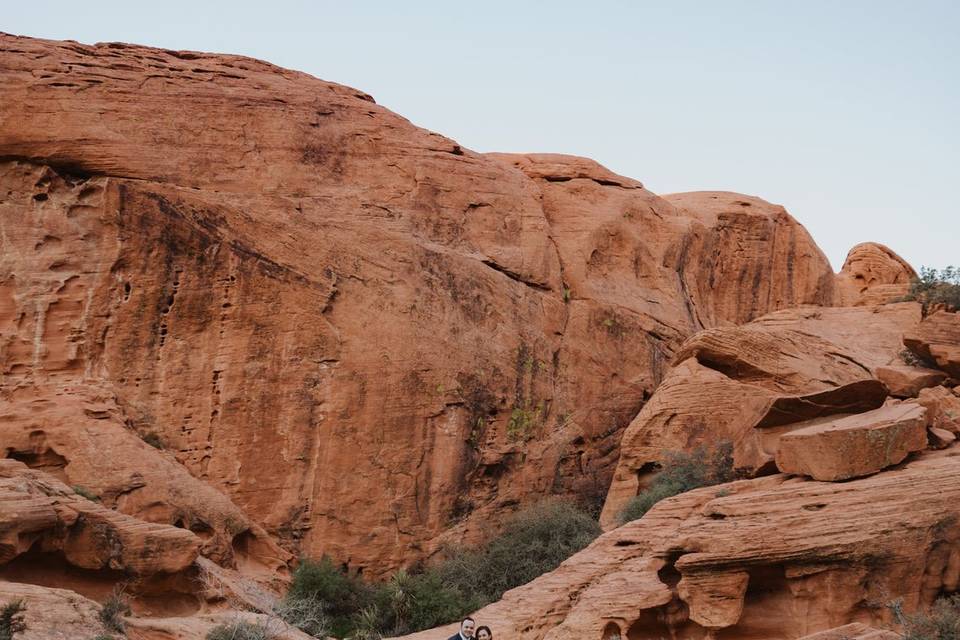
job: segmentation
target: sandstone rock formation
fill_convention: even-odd
[[[610,529],[620,509],[656,473],[667,452],[731,440],[738,472],[753,479],[684,494],[606,535],[555,570],[479,612],[503,638],[792,638],[857,622],[852,634],[889,623],[883,603],[902,596],[909,610],[959,588],[960,461],[951,440],[960,430],[960,316],[897,302],[915,272],[889,248],[870,243],[855,246],[837,275],[806,231],[781,206],[728,191],[658,195],[588,159],[550,154],[478,154],[392,114],[362,92],[246,58],[113,44],[90,45],[0,36],[0,408],[0,598],[23,594],[30,615],[65,616],[60,628],[36,621],[34,633],[97,635],[97,606],[122,582],[134,598],[127,636],[144,640],[204,637],[211,627],[241,617],[265,623],[295,554],[326,555],[369,578],[427,558],[446,542],[479,542],[516,505],[553,493],[604,506],[603,522]],[[904,366],[903,345],[942,373]]]
[[[893,365],[876,368],[874,374],[885,385],[892,396],[900,398],[916,397],[922,389],[937,386],[944,382],[947,376],[944,372],[922,367],[917,367],[901,365]]]
[[[19,601],[26,607],[21,615],[26,628],[14,636],[18,640],[76,640],[80,638],[93,638],[99,635],[106,635],[108,630],[103,627],[99,619],[100,605],[69,590],[44,587],[28,584],[0,581],[0,604]]]
[[[954,522],[960,515],[960,458],[954,449],[926,453],[896,469],[842,483],[821,482],[782,474],[700,489],[660,502],[645,517],[611,531],[552,572],[506,594],[502,600],[479,611],[475,616],[507,638],[555,640],[620,637],[635,639],[684,638],[796,638],[854,622],[886,629],[893,624],[886,604],[900,597],[907,612],[960,588],[960,541]],[[407,636],[410,640],[449,637],[451,627]]]
[[[885,630],[876,629],[860,623],[852,623],[847,625],[806,636],[800,640],[899,640],[902,636],[896,632]]]
[[[934,364],[954,378],[960,379],[960,312],[951,312],[943,310],[939,310],[924,318],[922,322],[911,332],[904,336],[903,340],[908,349],[921,358]]]
[[[899,361],[901,335],[920,321],[920,306],[913,302],[876,307],[804,309],[777,312],[741,326],[706,330],[690,338],[677,352],[678,364],[668,372],[659,388],[626,430],[621,441],[620,458],[603,510],[602,523],[609,528],[630,498],[636,495],[660,465],[668,451],[690,450],[699,445],[714,446],[723,439],[734,444],[734,465],[744,474],[775,472],[774,458],[783,426],[828,415],[858,413],[882,406],[887,388],[873,376],[876,368]]]
[[[837,277],[835,302],[843,306],[875,305],[889,302],[907,293],[910,283],[917,275],[913,268],[903,259],[885,245],[869,242],[856,245],[850,250],[840,272]]]
[[[910,454],[927,448],[927,424],[926,409],[919,404],[908,403],[886,406],[879,409],[818,424],[798,427],[780,436],[776,456],[777,467],[783,472],[806,475],[821,481],[835,481],[872,474],[901,462]]]
[[[108,391],[139,434],[156,435],[193,476],[216,487],[291,551],[316,556],[326,552],[369,576],[430,553],[446,535],[477,540],[504,506],[551,492],[601,500],[617,460],[620,434],[659,383],[678,344],[701,328],[745,321],[773,310],[804,304],[831,304],[835,283],[827,261],[803,228],[779,206],[731,193],[683,194],[662,198],[588,160],[563,156],[483,156],[419,128],[374,103],[367,94],[247,58],[161,50],[115,43],[95,46],[0,36],[0,192],[5,234],[0,262],[0,347],[3,389],[29,394],[31,385],[94,385]],[[93,467],[98,461],[80,446],[70,452],[70,470]],[[204,518],[215,534],[216,553],[229,563],[228,534]],[[183,506],[163,497],[165,518]]]

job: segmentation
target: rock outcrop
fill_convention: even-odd
[[[903,259],[885,245],[869,242],[856,245],[850,250],[840,272],[837,277],[835,302],[842,306],[876,305],[889,302],[905,295],[909,289],[911,281],[918,276],[913,268]]]
[[[634,639],[737,638],[791,639],[855,622],[882,628],[894,624],[886,604],[900,598],[907,613],[931,603],[938,595],[955,593],[960,585],[960,539],[953,524],[960,515],[960,459],[954,449],[926,453],[896,469],[842,483],[821,482],[781,474],[696,490],[661,502],[643,518],[613,530],[552,572],[507,593],[502,600],[477,612],[476,617],[508,638],[556,640],[621,637]],[[406,636],[411,640],[425,640],[452,635],[452,627]]]
[[[913,302],[876,307],[804,309],[776,312],[739,327],[709,329],[692,337],[676,351],[678,364],[667,373],[662,384],[626,430],[621,441],[620,458],[603,510],[602,522],[607,529],[615,524],[618,513],[658,470],[667,452],[689,450],[699,446],[713,447],[723,440],[733,443],[734,465],[744,475],[777,472],[774,460],[780,435],[792,424],[827,416],[851,414],[879,408],[887,397],[886,387],[875,377],[874,370],[900,360],[901,336],[920,322],[920,305]]]
[[[704,327],[743,322],[777,309],[833,302],[834,277],[822,252],[782,207],[731,193],[680,194],[662,198],[588,160],[563,156],[484,156],[410,124],[361,92],[243,57],[170,51],[114,43],[95,46],[0,36],[0,217],[5,225],[0,267],[0,392],[40,385],[93,384],[113,395],[136,433],[156,435],[191,475],[215,487],[291,551],[316,556],[327,553],[372,576],[427,555],[446,538],[479,540],[505,508],[550,492],[601,501],[616,463],[621,433],[659,383],[680,342]],[[77,445],[71,452],[70,469],[94,467],[99,460]],[[228,534],[204,519],[225,562]],[[165,517],[182,507],[163,497]]]

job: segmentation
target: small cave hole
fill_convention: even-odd
[[[33,196],[33,200],[39,202],[43,202],[48,200],[48,194],[44,193],[38,193],[34,195]]]

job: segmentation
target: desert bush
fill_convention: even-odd
[[[732,443],[722,440],[713,451],[701,446],[689,453],[683,452],[672,452],[668,454],[660,472],[645,489],[630,501],[619,514],[618,521],[622,524],[638,519],[644,515],[659,501],[697,488],[731,481],[734,477],[733,470]]]
[[[330,632],[330,620],[325,603],[317,597],[302,597],[300,598],[287,598],[274,609],[274,614],[289,625],[294,627],[307,634],[317,638],[326,638]]]
[[[277,636],[269,627],[268,624],[262,622],[254,623],[243,621],[237,621],[232,623],[219,625],[211,629],[206,636],[206,640],[271,640]]]
[[[295,572],[285,605],[305,597],[315,597],[315,607],[330,613],[329,634],[354,640],[372,640],[387,635],[401,635],[459,620],[465,615],[501,597],[505,591],[525,583],[554,568],[569,556],[583,548],[599,535],[600,529],[596,521],[572,503],[557,499],[549,499],[518,512],[506,521],[502,533],[483,546],[473,549],[447,549],[435,563],[410,572],[399,570],[388,581],[374,585],[365,585],[358,579],[347,575],[326,558],[319,561],[303,561]]]
[[[919,276],[912,281],[909,291],[902,299],[922,302],[924,309],[932,305],[943,304],[955,310],[960,309],[960,269],[951,266],[941,270],[931,268],[921,267]]]
[[[101,622],[108,630],[119,633],[124,633],[125,629],[125,623],[123,620],[123,616],[131,614],[131,610],[123,586],[116,587],[111,595],[103,605],[99,613],[99,618]]]
[[[12,640],[15,634],[26,630],[26,625],[23,616],[23,612],[27,609],[21,600],[15,600],[5,604],[0,610],[0,640]]]
[[[949,597],[938,599],[930,609],[912,614],[903,614],[898,601],[891,605],[896,621],[903,626],[903,640],[960,640],[960,594]]]
[[[96,493],[91,490],[79,485],[72,486],[72,488],[75,494],[79,495],[91,501],[98,502],[100,501],[100,497]]]

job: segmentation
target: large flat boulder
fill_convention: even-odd
[[[910,453],[923,450],[927,447],[926,426],[926,409],[918,404],[906,403],[885,406],[879,409],[795,430],[781,436],[776,457],[777,467],[783,472],[809,476],[820,481],[838,481],[872,474],[903,461]]]
[[[907,398],[916,397],[922,389],[934,387],[943,382],[947,377],[946,373],[934,369],[894,364],[875,368],[875,376],[886,385],[891,396],[899,398]]]

